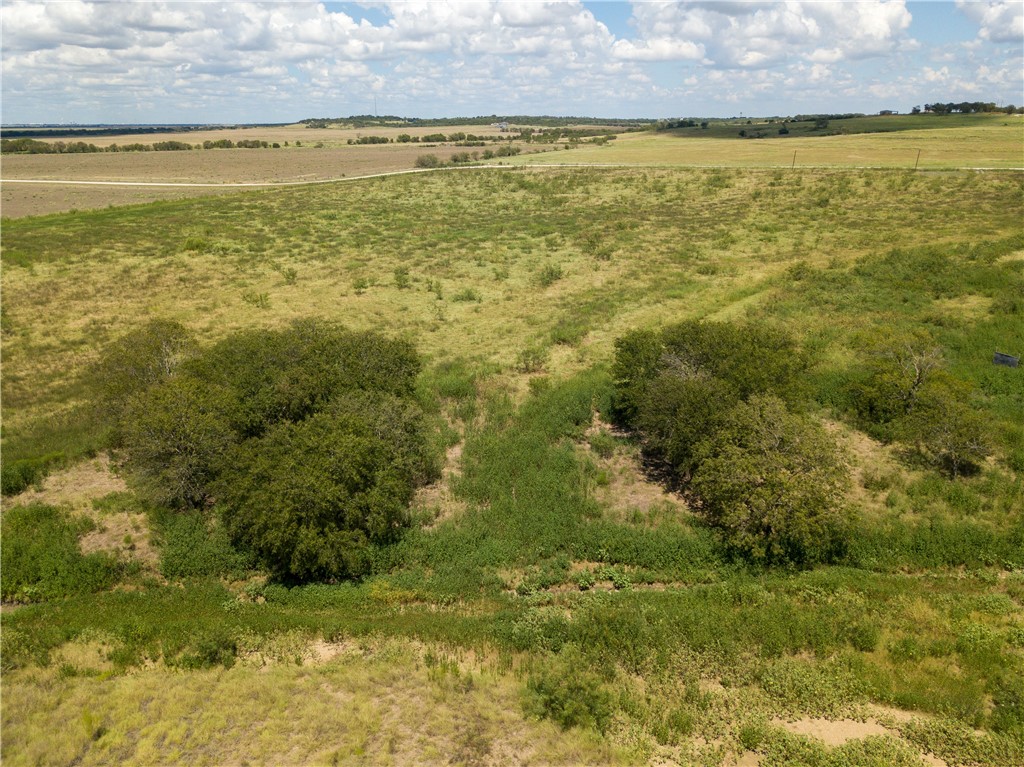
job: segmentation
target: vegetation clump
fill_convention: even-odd
[[[637,330],[617,340],[613,374],[616,384],[615,417],[641,434],[649,452],[668,464],[676,480],[687,484],[705,518],[721,531],[729,546],[754,562],[806,564],[832,559],[842,548],[847,513],[841,499],[848,472],[839,449],[822,428],[805,416],[790,412],[787,402],[798,403],[802,397],[801,376],[808,362],[789,334],[766,326],[687,321],[659,332]]]
[[[136,387],[118,418],[116,430],[131,480],[144,495],[162,506],[184,510],[213,506],[235,545],[250,553],[276,577],[295,582],[357,577],[367,572],[370,546],[393,542],[408,522],[406,511],[414,488],[433,475],[421,412],[412,395],[420,363],[411,345],[372,333],[355,333],[324,323],[300,322],[282,331],[243,331],[182,360],[181,349],[191,348],[176,325],[156,323],[132,334],[146,343],[117,343],[99,366],[109,372],[107,398]]]
[[[103,553],[83,554],[79,548],[78,537],[93,526],[89,520],[74,519],[61,509],[40,504],[13,507],[5,511],[2,518],[2,546],[0,560],[3,576],[0,582],[0,595],[4,601],[26,602],[59,599],[72,595],[107,589],[117,581],[122,568],[115,558]]]

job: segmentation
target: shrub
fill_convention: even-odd
[[[798,349],[793,338],[785,332],[761,325],[688,321],[668,327],[660,333],[646,330],[634,331],[617,340],[613,375],[616,386],[616,415],[620,422],[633,426],[645,403],[654,402],[645,395],[653,381],[664,375],[684,380],[717,380],[736,393],[728,397],[730,402],[756,394],[770,393],[788,401],[799,399],[803,394],[801,378],[807,366],[806,357]],[[665,388],[672,386],[664,379]]]
[[[416,158],[415,165],[418,168],[438,168],[442,166],[442,161],[435,154],[427,154],[425,155],[421,155]]]
[[[663,347],[659,334],[649,330],[635,330],[615,340],[615,355],[612,371],[615,388],[613,414],[618,422],[624,425],[633,425],[640,409],[650,382],[656,375],[663,351]]]
[[[694,474],[692,486],[702,503],[701,512],[724,533],[727,544],[747,557],[757,562],[806,564],[830,560],[841,551],[847,519],[843,495],[848,479],[847,467],[837,446],[819,425],[787,411],[781,399],[760,395],[735,407],[720,430],[700,449],[704,458]]]
[[[132,480],[152,499],[167,507],[200,507],[215,499],[233,543],[252,553],[278,577],[292,581],[354,577],[368,571],[370,546],[390,542],[404,525],[413,487],[438,471],[429,459],[421,413],[413,400],[420,363],[411,345],[369,332],[352,333],[329,323],[301,322],[280,331],[255,330],[234,334],[197,356],[173,376],[134,397],[122,421],[126,461]],[[210,552],[195,544],[194,552],[174,551],[164,564],[172,574],[185,575],[211,572]],[[187,538],[202,536],[197,526],[168,529]],[[208,539],[206,548],[231,554],[227,544]]]
[[[868,341],[866,350],[869,358],[866,377],[851,386],[852,399],[861,418],[869,423],[886,424],[908,414],[914,407],[921,389],[942,366],[942,352],[924,331],[906,334],[884,331]]]
[[[546,264],[540,271],[537,278],[538,282],[541,287],[548,287],[564,277],[563,271],[560,265],[554,264]]]
[[[526,685],[533,699],[528,706],[533,712],[556,722],[564,729],[575,727],[587,727],[605,731],[612,714],[612,701],[610,693],[604,688],[600,678],[588,668],[579,652],[569,645],[563,651],[560,662],[539,673],[530,676]]]
[[[916,406],[900,423],[898,432],[903,439],[916,443],[923,453],[956,478],[966,469],[973,469],[991,453],[992,449],[987,427],[981,415],[970,407],[971,390],[969,385],[941,374],[921,388],[917,396]]]
[[[219,510],[234,542],[254,552],[262,564],[280,579],[293,582],[359,577],[370,571],[370,545],[391,543],[408,523],[407,509],[415,486],[427,477],[428,467],[419,411],[415,406],[391,396],[361,393],[338,399],[324,411],[298,423],[281,423],[259,438],[246,441],[232,450],[216,487]]]
[[[160,504],[177,507],[202,505],[208,497],[208,484],[215,475],[217,462],[234,440],[229,416],[232,404],[231,395],[221,387],[211,386],[192,377],[182,376],[152,388],[132,400],[127,408],[122,424],[123,440],[130,476],[145,496]]]
[[[788,401],[798,398],[802,394],[800,380],[807,366],[805,355],[797,348],[795,340],[785,331],[761,324],[740,324],[688,321],[666,328],[662,335],[664,346],[661,368],[673,370],[682,375],[704,375],[719,378],[733,386],[741,397],[769,393]]]
[[[90,374],[99,393],[98,402],[103,419],[116,425],[123,416],[126,405],[132,397],[159,383],[167,380],[189,359],[195,356],[197,349],[192,333],[178,322],[160,319],[151,321],[139,328],[128,333],[108,348]]]
[[[63,598],[75,594],[106,589],[115,583],[120,573],[120,565],[112,556],[99,553],[82,555],[77,539],[91,526],[87,520],[74,520],[57,508],[43,505],[13,506],[5,511],[2,518],[0,565],[3,576],[0,582],[0,593],[4,601],[28,602]]]
[[[320,410],[337,394],[353,389],[380,391],[402,396],[412,396],[420,365],[415,349],[408,342],[393,340],[372,332],[359,333],[351,332],[330,323],[303,321],[283,330],[254,330],[234,334],[208,350],[189,365],[187,372],[207,385],[222,388],[231,398],[230,419],[234,428],[242,438],[259,436],[274,424],[282,421],[297,422]]]
[[[636,418],[636,426],[643,433],[649,448],[666,459],[683,478],[688,478],[697,465],[697,448],[700,442],[721,427],[729,411],[740,400],[736,391],[728,382],[718,378],[684,377],[666,371],[652,381],[646,391]]]
[[[209,668],[220,665],[226,668],[230,668],[234,665],[238,651],[237,642],[224,629],[211,629],[201,633],[194,639],[186,650],[169,664],[190,670]]]
[[[65,459],[64,453],[56,452],[33,458],[20,459],[11,461],[5,461],[0,472],[0,490],[3,496],[15,495],[20,493],[43,478],[52,466],[63,463]]]

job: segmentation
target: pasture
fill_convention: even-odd
[[[992,351],[1023,352],[1024,174],[1014,170],[966,171],[957,166],[1020,164],[1020,129],[995,126],[944,131],[747,141],[630,133],[606,144],[507,160],[644,164],[659,167],[469,168],[5,219],[3,243],[3,461],[44,467],[24,493],[5,498],[4,520],[37,514],[66,548],[37,555],[83,574],[81,586],[41,598],[31,588],[3,613],[5,763],[142,763],[604,764],[1013,765],[1024,756],[1024,391],[1018,369],[992,367]],[[178,320],[206,347],[240,330],[283,328],[307,317],[408,339],[424,358],[416,395],[433,427],[440,479],[418,492],[404,538],[375,552],[372,575],[357,583],[283,586],[252,568],[197,514],[155,508],[109,456],[94,366],[118,340],[151,319]],[[635,435],[612,428],[615,341],[631,330],[662,328],[686,319],[753,323],[788,331],[810,358],[803,409],[842,444],[850,466],[851,544],[838,560],[809,569],[754,566],[731,555],[680,487],[665,483]],[[975,471],[953,479],[898,438],[870,432],[855,416],[849,393],[870,360],[869,341],[888,331],[925,334],[942,352],[944,368],[972,387],[972,405],[986,422],[993,450]],[[276,175],[325,172],[322,153],[391,150],[391,146],[222,151],[224,156],[283,158]],[[794,147],[827,167],[789,168]],[[923,146],[920,172],[901,166],[904,151]],[[67,553],[78,535],[86,554],[108,552],[103,562]],[[151,173],[207,173],[152,167]]]
[[[294,126],[228,128],[198,132],[94,137],[83,139],[98,146],[166,140],[187,142],[256,140],[280,143],[279,149],[225,149],[197,151],[4,156],[3,179],[16,181],[0,190],[3,216],[9,218],[229,193],[234,187],[217,188],[218,184],[272,184],[314,182],[412,170],[419,156],[432,153],[445,163],[460,147],[453,144],[406,143],[349,145],[365,135],[395,139],[402,133],[419,137],[463,132],[488,137],[509,137],[487,126],[403,127],[376,126],[311,128]],[[793,125],[794,135],[782,137],[776,133],[781,123],[713,122],[707,130],[693,128],[662,132],[623,133],[605,144],[568,142],[541,144],[513,141],[523,154],[497,161],[505,165],[627,165],[649,167],[820,168],[952,169],[1024,167],[1024,121],[1019,116],[969,115],[965,116],[904,116],[833,121],[833,128],[849,131],[848,135],[814,135]],[[63,180],[169,184],[164,186],[84,186],[54,183]],[[766,139],[743,139],[739,131],[764,131]],[[16,183],[31,179],[44,180],[46,184]]]

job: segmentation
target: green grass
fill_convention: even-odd
[[[4,586],[33,582],[42,600],[3,614],[4,761],[291,761],[307,763],[486,763],[533,741],[539,763],[642,763],[671,754],[681,763],[718,764],[754,749],[764,764],[912,764],[927,749],[953,764],[1015,764],[1024,750],[1019,680],[1024,674],[1024,432],[1019,373],[991,366],[991,352],[1020,348],[1022,176],[1014,172],[919,174],[895,170],[569,169],[448,172],[4,222],[4,482],[39,483],[44,472],[103,448],[89,370],[107,346],[147,318],[178,319],[209,344],[240,328],[281,326],[311,315],[410,338],[428,360],[416,393],[435,428],[434,445],[454,456],[442,487],[444,513],[421,500],[415,526],[398,543],[374,549],[373,575],[360,583],[286,587],[268,583],[201,517],[147,511],[162,562],[111,590],[124,567],[112,563],[108,580],[74,576],[81,525],[64,512],[49,511],[45,550],[71,567],[25,577],[7,561],[20,509],[4,511]],[[812,410],[859,444],[856,533],[841,565],[805,571],[757,569],[731,559],[717,537],[681,499],[662,498],[631,437],[606,431],[613,342],[627,330],[704,317],[765,322],[788,327],[811,355]],[[915,459],[912,449],[880,445],[857,433],[849,414],[849,384],[861,373],[863,339],[880,328],[926,329],[943,349],[948,370],[980,391],[976,405],[991,425],[997,453],[977,474],[953,481]],[[888,735],[831,748],[770,724],[778,716],[871,716],[871,704],[914,711],[915,722],[894,722]],[[310,648],[323,641],[373,650],[314,666]],[[627,136],[605,146],[558,153],[563,158],[623,150]],[[420,730],[398,721],[434,710]],[[328,714],[348,700],[349,726]],[[41,731],[63,733],[44,747]]]

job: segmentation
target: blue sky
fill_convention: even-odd
[[[901,110],[932,101],[985,101],[1024,104],[1024,4],[1018,0],[907,2],[900,0],[705,2],[582,2],[578,0],[375,0],[357,3],[119,0],[4,0],[1,119],[5,124],[47,122],[287,122],[315,116],[337,116],[373,112],[423,117],[489,114],[543,114],[624,117],[722,116]]]

